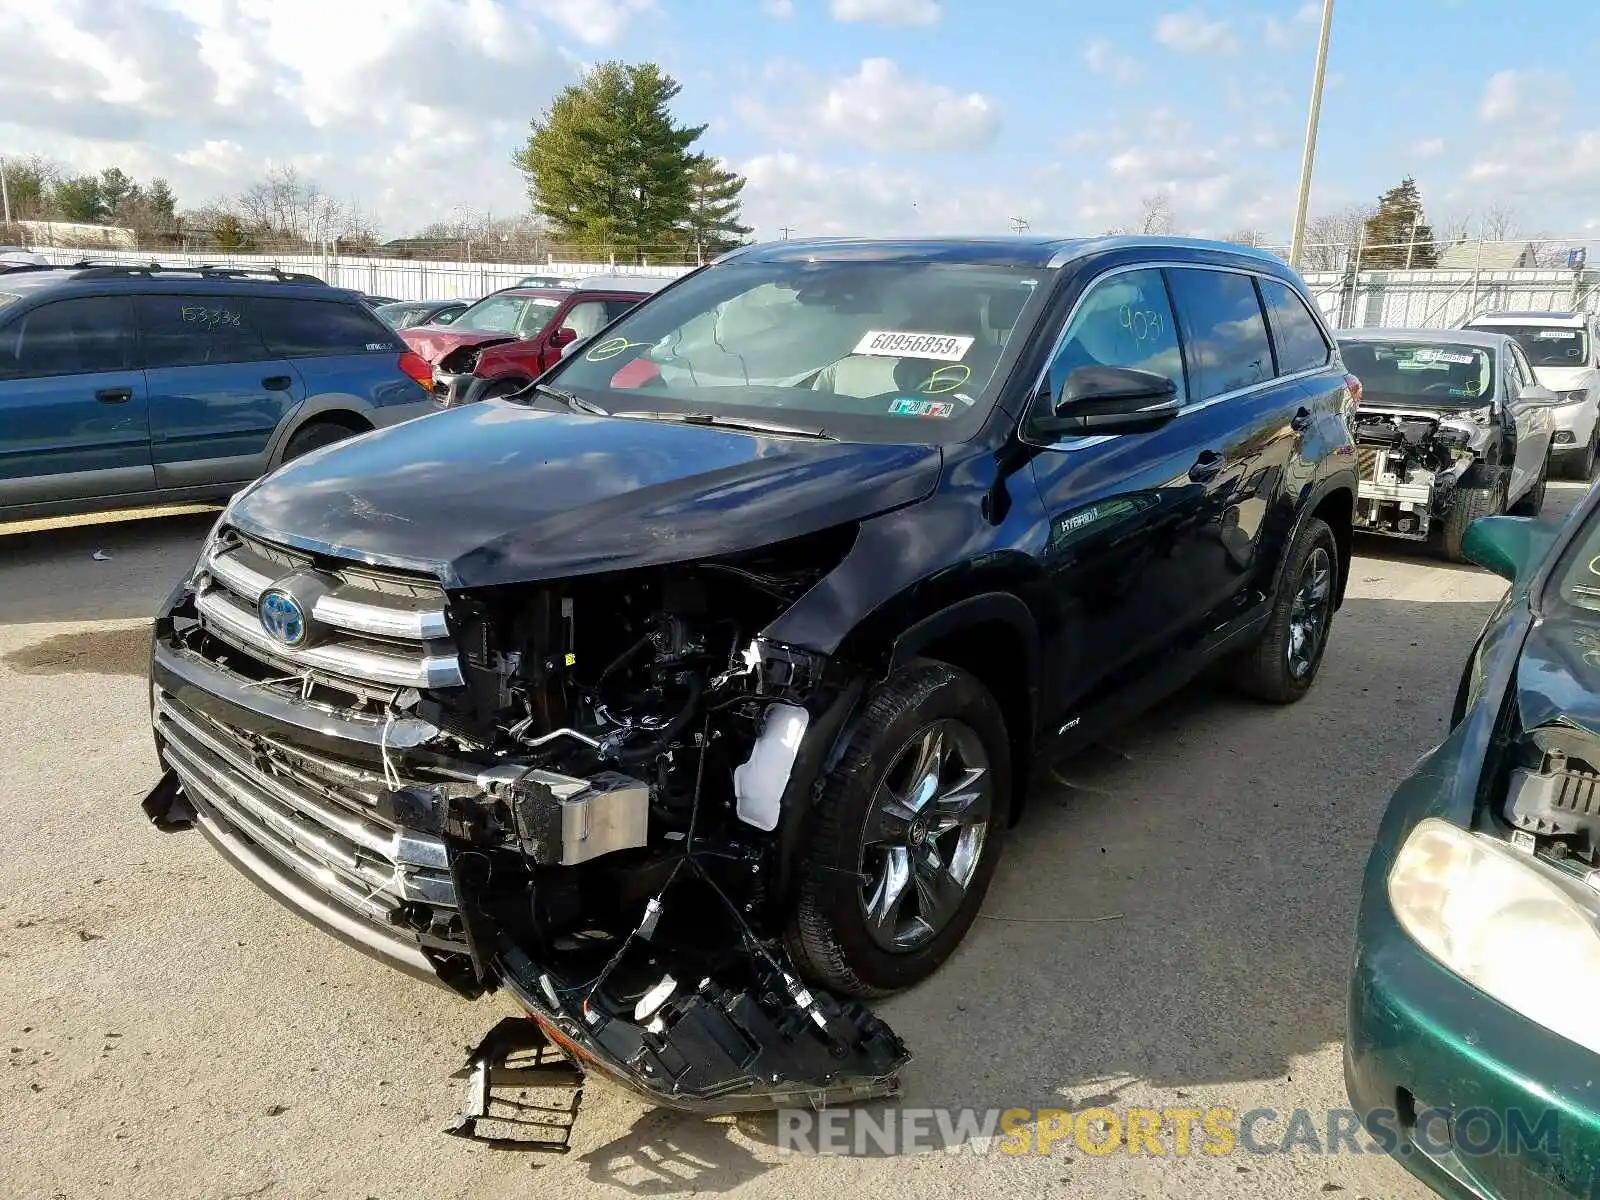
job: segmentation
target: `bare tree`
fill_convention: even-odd
[[[224,206],[260,241],[286,243],[291,246],[328,245],[331,249],[341,243],[369,243],[375,240],[371,224],[355,205],[347,205],[322,191],[317,182],[302,178],[294,166],[270,168],[266,178],[253,184]]]
[[[1477,225],[1477,215],[1469,208],[1450,212],[1435,221],[1434,227],[1438,242],[1442,246],[1460,243],[1468,241]]]
[[[1140,198],[1142,213],[1140,233],[1150,235],[1164,235],[1174,232],[1175,224],[1171,195],[1163,189]]]
[[[1266,234],[1258,229],[1248,228],[1239,228],[1223,236],[1222,241],[1252,248],[1262,248],[1268,246],[1268,239]]]
[[[1504,241],[1516,238],[1520,230],[1520,220],[1515,210],[1509,204],[1497,203],[1484,208],[1481,218],[1480,235],[1487,240],[1496,241]]]
[[[1308,221],[1301,265],[1303,270],[1314,271],[1344,270],[1349,263],[1367,222],[1375,210],[1373,206],[1357,204],[1335,212],[1320,215]]]

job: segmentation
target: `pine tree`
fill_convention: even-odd
[[[1361,266],[1365,269],[1431,268],[1438,264],[1438,252],[1432,227],[1426,223],[1419,191],[1413,179],[1409,177],[1380,197],[1378,210],[1365,222],[1364,245],[1361,256]]]
[[[532,121],[529,141],[512,161],[526,175],[534,214],[548,222],[556,235],[593,251],[614,250],[637,260],[670,240],[675,229],[688,220],[691,210],[690,173],[697,156],[688,149],[707,128],[677,125],[668,106],[682,87],[654,63],[634,65],[607,61],[588,72],[580,83],[566,87],[544,113]]]
[[[51,190],[51,206],[57,216],[63,221],[77,223],[94,223],[102,221],[106,215],[106,208],[101,195],[99,181],[94,175],[84,175],[57,181]]]
[[[100,204],[106,217],[115,223],[126,224],[131,223],[130,212],[141,198],[141,189],[135,181],[118,167],[112,166],[101,171],[99,181],[99,192]]]
[[[742,201],[740,197],[746,182],[743,177],[722,167],[713,159],[702,155],[695,158],[690,169],[690,213],[683,226],[685,239],[697,262],[703,262],[707,256],[716,256],[741,244],[744,237],[753,231],[751,227],[740,223]]]

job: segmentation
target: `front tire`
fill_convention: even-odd
[[[1489,488],[1457,489],[1445,519],[1443,531],[1443,553],[1449,561],[1458,563],[1468,561],[1462,550],[1464,537],[1472,522],[1482,517],[1498,515],[1504,511],[1506,482],[1499,482]]]
[[[529,380],[518,378],[510,378],[496,381],[485,388],[479,399],[486,400],[510,396],[526,388],[530,384]]]
[[[1008,734],[999,706],[981,683],[967,672],[941,662],[919,662],[896,672],[870,694],[837,765],[828,774],[795,856],[804,875],[785,941],[803,974],[839,993],[862,998],[885,995],[925,980],[951,955],[974,921],[1001,853],[1010,800],[1011,770]]]
[[[1514,516],[1537,517],[1541,512],[1545,498],[1551,463],[1548,452],[1545,461],[1535,482],[1509,510]]]
[[[1259,641],[1236,658],[1233,673],[1234,685],[1247,694],[1270,703],[1287,704],[1300,700],[1310,689],[1320,667],[1330,631],[1339,572],[1339,548],[1330,525],[1315,516],[1309,519],[1290,545],[1282,583],[1275,598],[1269,622]]]

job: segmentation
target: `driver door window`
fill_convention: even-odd
[[[1508,347],[1508,355],[1506,365],[1507,397],[1509,401],[1515,402],[1520,400],[1521,394],[1532,374],[1531,369],[1524,369],[1521,352],[1515,344],[1511,343]]]
[[[1070,320],[1049,367],[1049,395],[1038,398],[1043,411],[1051,410],[1072,370],[1084,366],[1113,366],[1140,369],[1172,379],[1180,402],[1187,402],[1187,391],[1173,311],[1162,270],[1151,268],[1120,273],[1092,284]]]

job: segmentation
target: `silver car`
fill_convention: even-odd
[[[1469,524],[1478,517],[1506,512],[1535,517],[1542,507],[1553,441],[1552,410],[1556,395],[1538,384],[1521,346],[1506,334],[1463,330],[1364,329],[1343,332],[1337,336],[1344,365],[1361,383],[1361,398],[1355,415],[1359,482],[1353,525],[1359,530],[1422,541],[1437,537],[1447,558],[1462,562],[1461,542]]]

